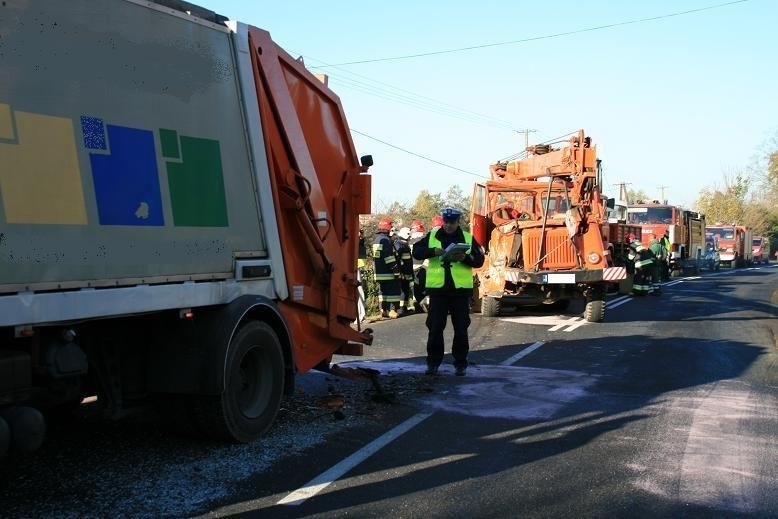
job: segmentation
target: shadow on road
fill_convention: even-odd
[[[330,490],[297,507],[276,506],[261,511],[275,518],[335,512],[371,503],[380,495],[384,501],[453,484],[467,485],[485,476],[492,477],[529,464],[542,472],[538,462],[558,463],[561,455],[572,452],[600,437],[656,415],[664,395],[678,390],[736,378],[765,353],[762,348],[737,341],[686,339],[681,341],[632,334],[611,341],[573,340],[554,342],[555,351],[542,348],[522,360],[522,367],[499,367],[503,370],[514,370],[517,376],[493,375],[484,367],[483,377],[476,366],[466,378],[442,377],[433,396],[420,397],[420,401],[429,402],[437,396],[446,401],[445,412],[436,414],[434,426],[428,421],[417,427],[416,437],[439,436],[434,449],[420,446],[417,452],[407,452],[408,442],[401,440],[380,458],[384,464],[367,461],[348,473],[349,485],[345,488]],[[700,512],[706,508],[633,492],[628,508],[641,509],[661,514]],[[570,492],[583,495],[596,489],[599,484],[578,471],[586,469],[570,467],[571,473],[581,474],[581,479],[570,481]],[[516,409],[503,408],[502,417],[478,412],[479,403],[486,409],[496,397],[504,407],[506,393],[515,395]],[[506,359],[517,350],[514,345],[500,348]],[[512,514],[517,511],[488,509],[489,514]],[[543,503],[527,503],[527,510],[539,510]],[[440,508],[438,514],[455,513],[456,508]],[[539,383],[537,373],[531,370],[543,371],[547,377]],[[373,366],[390,365],[395,361],[378,361]],[[457,413],[449,404],[458,400],[460,409]],[[521,406],[532,409],[528,418]],[[571,372],[571,364],[584,368]],[[370,508],[381,516],[380,508]],[[424,376],[413,372],[409,377]],[[561,359],[555,367],[553,359]]]

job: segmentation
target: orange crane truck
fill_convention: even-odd
[[[615,265],[603,236],[603,225],[608,224],[604,200],[600,193],[601,170],[595,147],[581,129],[560,148],[544,145],[529,147],[526,159],[492,164],[490,180],[475,185],[471,213],[472,230],[475,238],[485,246],[486,260],[482,268],[475,271],[478,288],[476,302],[484,316],[498,315],[503,305],[546,304],[558,308],[565,308],[572,298],[585,299],[585,317],[587,321],[598,322],[604,319],[607,283],[617,283],[626,277],[626,268]]]
[[[283,394],[293,391],[294,375],[316,367],[327,368],[333,354],[359,354],[372,338],[370,331],[350,327],[357,315],[358,214],[370,212],[370,156],[358,161],[338,95],[272,41],[268,33],[179,0],[72,0],[65,2],[31,0],[3,3],[0,27],[5,52],[0,71],[0,452],[34,450],[44,439],[46,410],[68,409],[93,396],[106,416],[116,418],[150,403],[168,403],[206,437],[232,442],[249,442],[262,435],[274,420]]]

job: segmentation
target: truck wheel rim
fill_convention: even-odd
[[[245,353],[241,360],[238,372],[237,389],[237,402],[241,413],[248,419],[257,419],[266,408],[270,396],[272,375],[268,355],[258,346],[254,346]]]

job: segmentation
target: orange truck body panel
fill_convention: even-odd
[[[362,174],[339,98],[300,63],[275,44],[266,31],[251,27],[249,31],[253,65],[272,183],[290,298],[279,304],[289,323],[296,350],[296,363],[299,371],[306,371],[351,344],[350,354],[360,354],[360,344],[371,343],[370,334],[352,329],[350,325],[357,317],[356,272],[359,213],[370,213],[370,177]]]

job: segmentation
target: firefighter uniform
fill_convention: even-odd
[[[374,264],[374,278],[378,285],[379,291],[379,302],[381,310],[381,316],[393,318],[397,317],[396,309],[400,302],[400,288],[396,273],[400,270],[395,256],[394,249],[389,234],[391,226],[391,221],[388,228],[383,224],[383,219],[376,234],[372,249]]]
[[[627,254],[627,259],[634,273],[633,288],[634,295],[642,296],[647,295],[651,289],[651,277],[653,269],[654,258],[652,253],[637,240],[633,240],[630,244],[630,248]]]
[[[663,280],[670,280],[670,274],[669,267],[671,251],[671,245],[669,236],[669,232],[667,230],[660,241],[666,252],[665,259],[661,263],[661,271]]]
[[[426,324],[429,331],[427,343],[427,374],[435,374],[444,357],[444,339],[443,332],[450,313],[454,332],[452,351],[457,375],[464,375],[468,362],[469,342],[467,332],[470,322],[470,302],[473,291],[473,280],[472,269],[482,266],[484,261],[483,251],[473,236],[460,228],[458,222],[461,212],[448,208],[443,210],[442,215],[447,222],[442,228],[434,228],[414,246],[413,257],[419,260],[428,260],[426,276],[426,290],[430,300]],[[456,261],[454,258],[441,260],[440,251],[455,243],[464,243],[470,246]]]
[[[411,312],[415,311],[413,290],[414,282],[414,267],[411,248],[408,241],[410,237],[410,229],[406,227],[401,229],[397,234],[394,242],[395,256],[399,262],[399,281],[402,294],[400,302],[400,313]]]
[[[661,291],[662,264],[666,262],[667,255],[666,250],[662,242],[656,239],[652,239],[649,245],[649,250],[654,255],[654,259],[651,278],[652,283],[652,294],[659,295]]]

